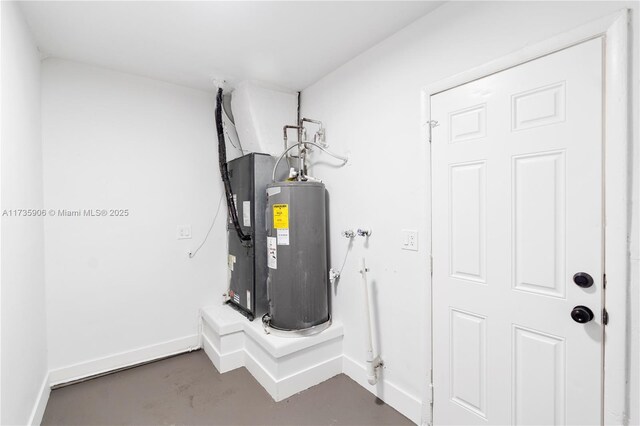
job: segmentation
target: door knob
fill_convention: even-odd
[[[571,316],[573,320],[579,323],[586,323],[590,321],[594,318],[594,314],[589,308],[585,306],[580,305],[573,308],[571,312]]]
[[[594,282],[593,278],[587,273],[583,272],[577,272],[573,277],[573,279],[574,283],[580,287],[584,288],[588,288],[592,286]]]

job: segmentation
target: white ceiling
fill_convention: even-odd
[[[440,5],[443,1],[381,1],[365,2],[351,1],[331,2],[327,1],[293,2],[261,1],[253,2],[225,1],[119,2],[69,1],[21,2],[21,7],[43,55],[70,59],[198,88],[213,89],[212,79],[225,79],[229,84],[248,79],[296,90],[303,89],[357,55]]]

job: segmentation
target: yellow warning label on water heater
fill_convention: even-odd
[[[273,204],[273,227],[276,229],[289,229],[289,219],[288,204]]]

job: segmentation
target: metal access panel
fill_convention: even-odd
[[[237,309],[251,320],[267,311],[266,281],[267,275],[265,211],[266,207],[266,187],[271,180],[275,159],[267,154],[252,153],[232,160],[228,163],[231,184],[240,224],[244,233],[252,236],[250,243],[242,242],[238,236],[230,217],[227,222],[229,279],[229,304]]]

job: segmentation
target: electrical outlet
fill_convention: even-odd
[[[418,250],[418,231],[414,230],[402,230],[402,244],[401,248],[405,250],[409,250],[416,251]]]
[[[177,239],[190,239],[192,238],[191,229],[191,225],[183,225],[177,227]]]

